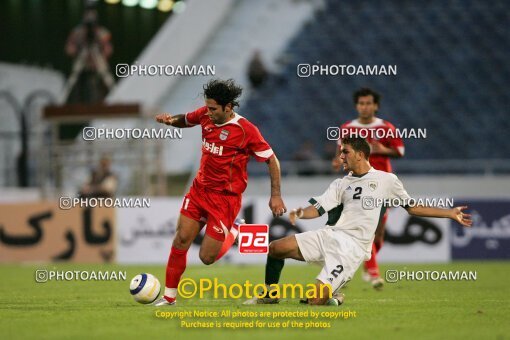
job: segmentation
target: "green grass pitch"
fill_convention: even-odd
[[[176,307],[158,308],[137,304],[129,294],[129,280],[140,272],[153,273],[164,284],[164,266],[77,265],[73,264],[29,265],[0,265],[0,338],[5,339],[69,339],[110,339],[159,338],[192,340],[197,339],[339,339],[380,338],[403,339],[510,339],[510,291],[508,277],[510,262],[456,262],[451,264],[383,265],[382,272],[388,269],[407,270],[464,270],[477,272],[477,281],[405,281],[386,284],[383,291],[375,291],[360,278],[359,271],[344,291],[346,300],[343,306],[311,307],[299,304],[297,300],[286,300],[277,305],[242,306],[242,300],[205,298],[179,299]],[[301,328],[205,329],[182,328],[179,320],[156,318],[156,310],[171,311],[251,311],[262,312],[285,311],[309,311],[356,311],[356,317],[334,320],[318,319],[330,323],[330,328],[308,329]],[[237,266],[217,264],[210,266],[190,266],[183,276],[196,279],[217,277],[224,284],[243,283],[246,279],[255,284],[263,282],[264,266]],[[36,269],[61,270],[103,270],[127,271],[127,281],[52,281],[45,283],[35,283]],[[282,276],[282,283],[311,283],[320,268],[313,266],[297,266],[288,261]],[[281,318],[274,320],[262,318],[244,318],[236,321],[284,322],[290,320],[306,322],[311,319]],[[191,320],[224,322],[226,318],[210,319],[191,318]]]

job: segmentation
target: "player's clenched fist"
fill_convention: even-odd
[[[165,113],[161,114],[158,114],[155,118],[157,122],[166,124],[167,125],[172,125],[175,121],[175,119],[172,115]]]
[[[269,202],[269,206],[272,212],[274,217],[281,216],[287,211],[287,209],[281,197],[277,195],[272,195]]]
[[[300,207],[301,208],[291,210],[291,211],[289,214],[289,218],[292,225],[295,225],[297,219],[303,217],[304,211],[304,209]]]

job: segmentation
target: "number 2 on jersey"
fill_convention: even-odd
[[[362,191],[362,187],[356,187],[355,190],[355,192],[353,196],[353,199],[360,199],[360,198]]]

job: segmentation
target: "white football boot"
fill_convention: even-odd
[[[158,307],[165,306],[172,306],[176,305],[176,300],[175,300],[172,302],[170,302],[167,300],[162,296],[162,297],[154,301],[151,305],[154,306]]]
[[[243,302],[243,305],[248,305],[267,304],[278,304],[279,302],[279,298],[273,298],[269,297],[269,292],[273,289],[277,289],[275,288],[270,288],[270,287],[266,285],[268,293],[267,297],[259,298],[255,296]]]

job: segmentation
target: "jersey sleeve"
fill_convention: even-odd
[[[185,121],[187,126],[192,126],[200,124],[200,118],[206,114],[207,112],[207,108],[208,107],[204,106],[194,111],[186,113],[185,116]]]
[[[402,138],[397,135],[395,126],[389,122],[385,121],[386,124],[391,131],[392,129],[393,135],[396,137],[390,138],[388,139],[389,145],[390,147],[398,152],[400,157],[404,156],[405,152],[405,149],[404,144]]]
[[[274,153],[271,147],[265,140],[257,127],[250,123],[246,126],[247,134],[247,142],[246,147],[248,151],[258,162],[262,162],[267,161],[270,157],[274,155]]]
[[[407,202],[410,202],[411,198],[405,189],[402,183],[398,177],[394,175],[393,176],[393,183],[390,190],[390,199],[400,203],[401,206],[407,206]]]
[[[335,208],[341,204],[340,199],[341,196],[339,190],[341,181],[337,180],[333,181],[322,195],[310,198],[308,202],[318,210],[320,216],[326,212],[331,210]]]

